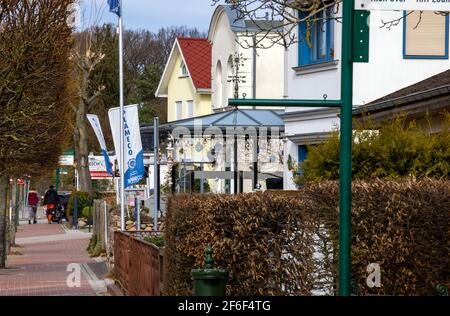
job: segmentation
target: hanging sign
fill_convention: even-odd
[[[355,10],[390,10],[413,11],[450,11],[450,0],[355,0]]]

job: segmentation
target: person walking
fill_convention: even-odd
[[[33,224],[36,224],[38,222],[36,221],[37,207],[39,202],[38,193],[35,191],[31,191],[28,193],[28,197],[29,215],[29,223],[30,225],[32,220],[33,222]]]
[[[46,212],[47,214],[48,224],[51,224],[52,214],[51,216],[51,211],[57,207],[59,202],[57,191],[55,190],[53,185],[50,185],[49,188],[45,194],[44,199],[44,203],[47,207],[47,211]]]

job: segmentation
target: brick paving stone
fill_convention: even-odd
[[[57,224],[48,224],[44,222],[43,223],[28,225],[28,223],[19,225],[19,229],[16,236],[22,240],[32,237],[41,236],[45,236],[46,242],[27,243],[14,249],[22,254],[20,255],[10,255],[7,259],[7,269],[0,270],[0,296],[46,296],[53,295],[57,296],[76,295],[95,295],[94,291],[82,273],[80,275],[80,287],[68,287],[67,280],[72,271],[67,271],[69,264],[73,263],[78,264],[91,263],[95,262],[88,255],[86,251],[89,241],[89,235],[86,233],[86,238],[60,241],[52,241],[52,236],[56,237],[66,232]]]

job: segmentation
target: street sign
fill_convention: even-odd
[[[62,166],[73,166],[74,162],[74,156],[72,155],[61,155],[59,159],[59,165]]]
[[[413,11],[450,11],[450,0],[355,0],[355,10],[390,10]]]
[[[370,11],[360,10],[354,10],[353,19],[354,23],[353,30],[352,58],[353,62],[364,63],[369,63],[369,39],[370,29],[369,27]]]
[[[17,184],[20,185],[24,185],[24,180],[22,179],[17,179]]]
[[[64,154],[60,156],[59,161],[59,165],[62,166],[73,166],[74,164],[74,154],[75,154],[74,150],[67,150],[62,153]]]
[[[104,156],[89,156],[89,167],[91,178],[91,179],[95,180],[104,179],[112,179],[112,175],[110,175],[107,171],[106,165],[105,164],[105,160]],[[114,169],[114,165],[115,157],[111,156],[110,157],[110,163],[112,167],[112,169]]]

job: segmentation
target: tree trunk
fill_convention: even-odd
[[[14,179],[14,180],[11,186],[11,202],[12,202],[10,210],[11,212],[11,217],[10,215],[11,220],[9,223],[9,249],[8,253],[10,252],[11,248],[15,246],[16,221],[16,210],[18,206],[18,190],[17,179]]]
[[[86,102],[88,93],[88,86],[89,74],[87,71],[83,71],[82,80],[80,88],[80,93],[81,95],[76,114],[76,124],[75,128],[76,130],[74,135],[75,141],[76,153],[75,158],[79,181],[80,191],[88,192],[92,195],[92,184],[89,169],[89,157],[88,159],[89,151],[88,146],[86,116],[87,106]]]
[[[24,180],[24,184],[19,186],[18,199],[18,203],[16,213],[16,233],[17,231],[17,227],[19,226],[19,222],[21,217],[22,216],[20,215],[25,213],[23,211],[25,206],[24,201],[24,196],[25,192],[26,180]]]
[[[92,193],[92,186],[90,173],[89,168],[89,152],[87,138],[87,128],[85,120],[87,118],[85,112],[82,119],[81,116],[78,123],[77,121],[77,128],[79,132],[79,160],[77,164],[78,168],[77,169],[79,177],[80,190],[87,192]]]
[[[7,225],[6,227],[7,219],[7,213],[8,205],[7,200],[8,192],[8,177],[4,176],[0,176],[0,269],[4,269],[6,266],[7,242],[6,244],[7,236]]]

